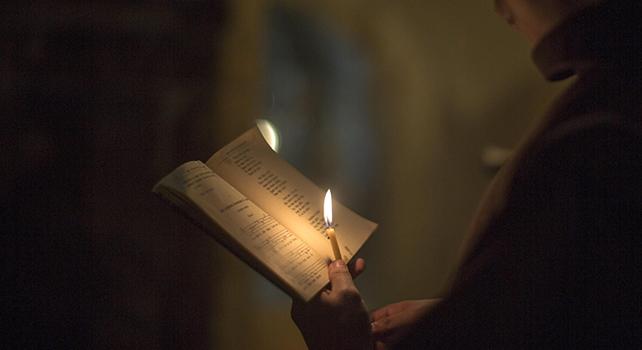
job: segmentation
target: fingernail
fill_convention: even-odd
[[[340,259],[339,260],[335,260],[333,263],[334,267],[339,268],[344,268],[346,266],[344,261]]]
[[[376,326],[377,328],[376,322],[372,322],[370,325],[371,327],[371,331],[373,334],[376,330]]]

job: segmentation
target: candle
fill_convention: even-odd
[[[324,203],[324,217],[326,228],[326,235],[329,237],[334,255],[335,260],[343,259],[342,258],[340,250],[337,240],[335,231],[331,224],[333,224],[332,217],[332,200],[331,191],[328,189],[325,196]]]

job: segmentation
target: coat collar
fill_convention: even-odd
[[[639,71],[642,34],[640,2],[635,0],[605,0],[603,4],[581,10],[557,26],[536,45],[532,53],[532,57],[536,65],[545,78],[552,81],[560,80],[604,64],[622,66],[637,65]]]

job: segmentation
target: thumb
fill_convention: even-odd
[[[351,275],[348,268],[343,260],[339,259],[331,263],[328,268],[329,278],[331,285],[332,291],[351,289],[356,289],[353,282]]]

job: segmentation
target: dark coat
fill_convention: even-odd
[[[558,26],[539,43],[533,53],[534,61],[547,79],[557,80],[576,75],[575,82],[553,105],[494,179],[471,226],[468,247],[454,282],[445,299],[428,314],[398,349],[429,348],[640,348],[642,310],[640,281],[642,197],[642,84],[641,30],[642,16],[639,3],[624,5],[608,1],[602,5],[582,11]]]

